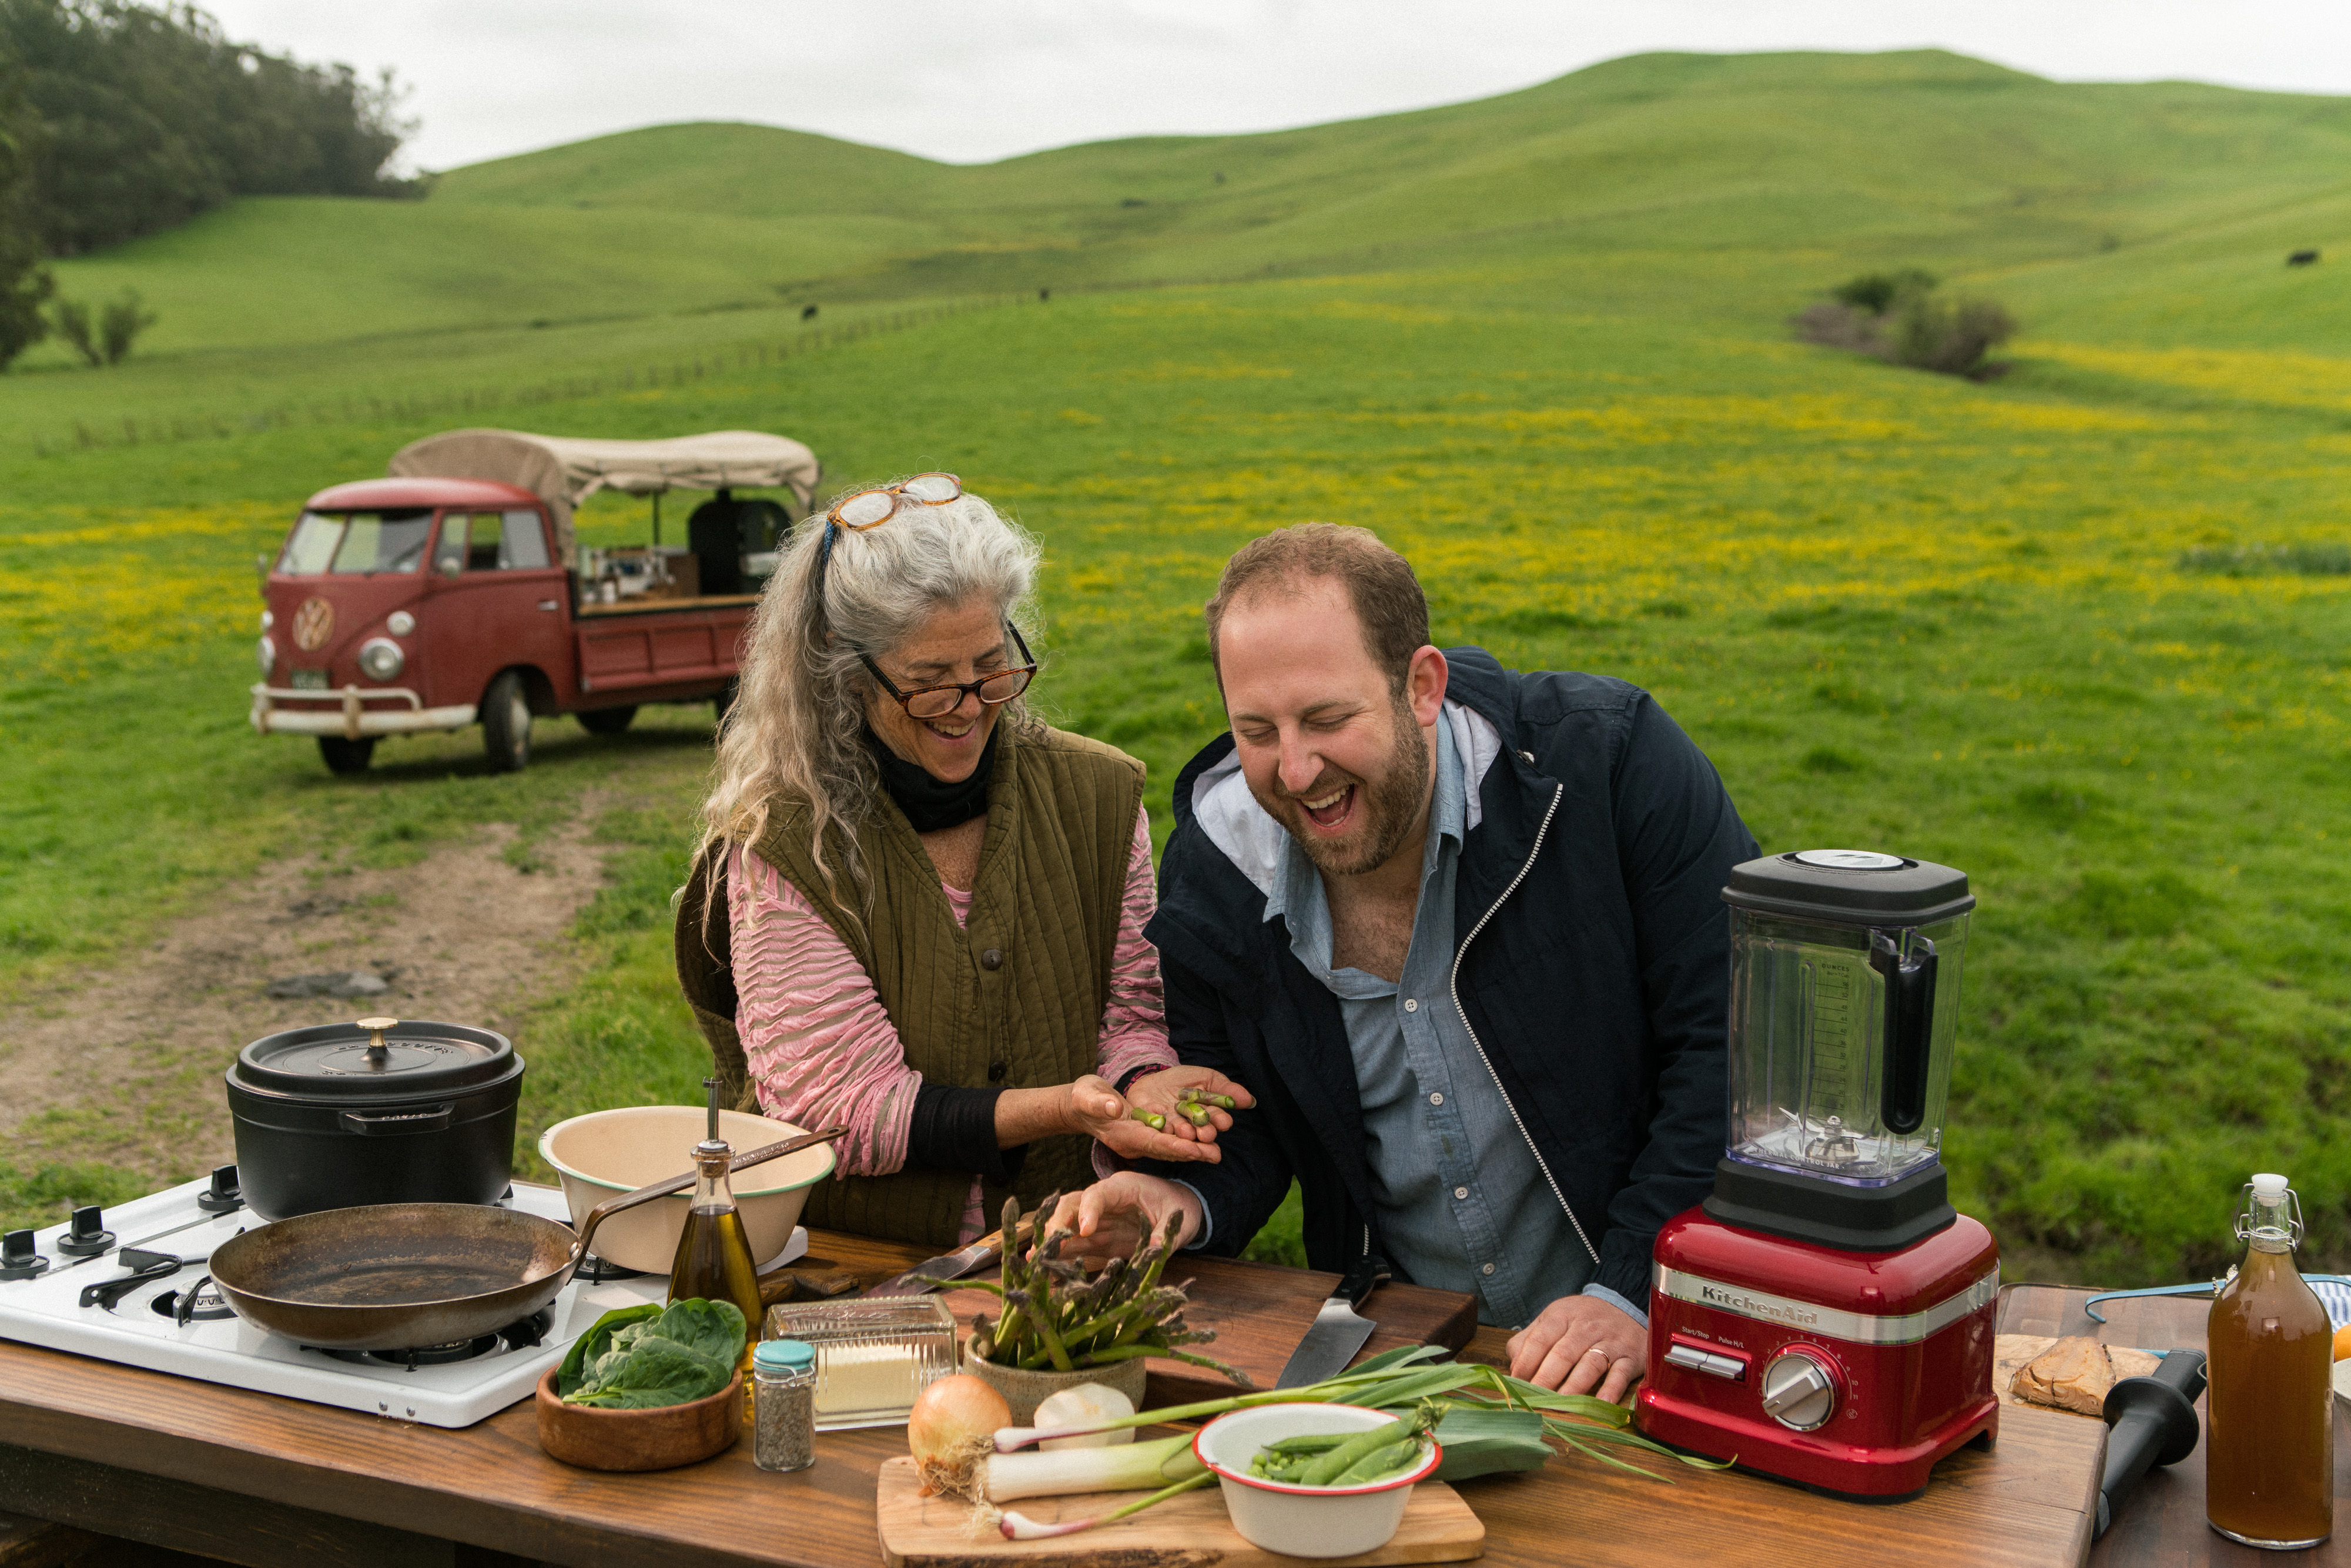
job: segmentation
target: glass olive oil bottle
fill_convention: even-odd
[[[730,1187],[731,1148],[718,1134],[718,1082],[705,1080],[709,1098],[708,1136],[692,1151],[698,1171],[693,1198],[674,1262],[668,1295],[669,1301],[695,1299],[732,1301],[744,1314],[747,1333],[739,1367],[747,1373],[752,1351],[760,1337],[762,1311],[754,1260]]]
[[[2261,1174],[2250,1183],[2237,1220],[2236,1234],[2249,1244],[2244,1263],[2217,1293],[2209,1319],[2208,1520],[2214,1530],[2246,1545],[2280,1550],[2314,1546],[2330,1536],[2334,1520],[2332,1334],[2327,1311],[2296,1269],[2293,1254],[2303,1230],[2295,1198],[2283,1175]]]

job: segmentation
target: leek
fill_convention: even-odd
[[[1207,1471],[1191,1449],[1191,1434],[1185,1433],[1163,1439],[1123,1445],[986,1456],[976,1466],[972,1486],[979,1500],[996,1504],[1032,1497],[1164,1489],[1171,1481],[1188,1480]]]

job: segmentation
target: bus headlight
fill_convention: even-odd
[[[415,625],[414,617],[408,611],[394,611],[386,620],[387,630],[394,636],[406,636],[413,632]]]
[[[274,671],[277,659],[277,653],[273,639],[266,634],[258,639],[256,655],[261,673],[266,681]]]
[[[388,682],[400,674],[404,666],[404,653],[398,644],[385,638],[373,638],[364,643],[357,654],[357,661],[362,672],[378,682]]]

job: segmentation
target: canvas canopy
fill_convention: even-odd
[[[601,488],[644,496],[672,489],[789,487],[800,511],[811,505],[822,469],[811,450],[797,441],[769,434],[733,430],[655,441],[604,440],[549,436],[497,429],[477,428],[447,432],[413,442],[392,455],[388,471],[392,477],[458,477],[499,480],[531,490],[548,502],[556,525],[559,559],[568,562],[573,557],[573,508]]]

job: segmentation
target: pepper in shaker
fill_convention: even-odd
[[[781,1339],[759,1343],[753,1355],[754,1430],[754,1461],[760,1469],[790,1472],[813,1466],[813,1412],[817,1373],[814,1348],[801,1341]]]

